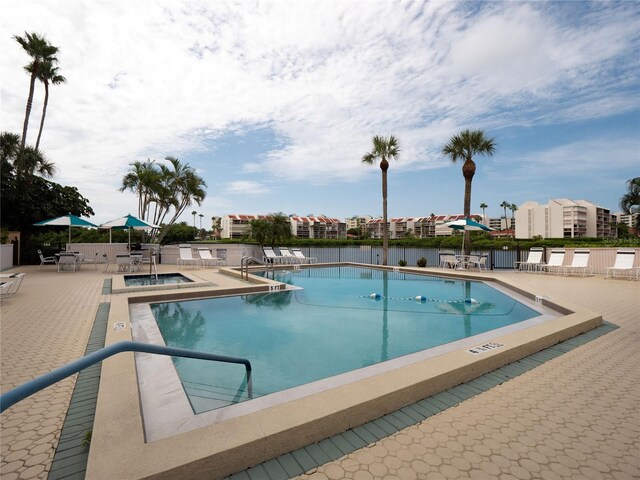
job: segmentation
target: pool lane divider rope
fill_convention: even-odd
[[[429,298],[423,295],[419,295],[414,297],[386,297],[379,293],[372,293],[365,296],[361,294],[360,298],[365,298],[375,300],[388,299],[386,300],[414,301],[422,303],[431,302],[442,303],[459,304],[463,303],[472,304],[476,304],[480,303],[475,299],[471,298],[459,300],[449,300],[435,299]]]
[[[79,372],[52,463],[48,476],[48,480],[59,480],[69,478],[84,478],[89,452],[90,433],[93,428],[101,371],[101,362]],[[104,347],[110,308],[110,302],[101,302],[98,307],[84,356],[92,353]],[[111,279],[104,281],[102,295],[111,294]]]
[[[385,415],[377,419],[334,436],[275,458],[227,477],[227,480],[286,479],[292,478],[372,444],[405,428],[418,424],[426,419],[522,374],[612,331],[619,327],[605,321],[601,326],[481,376]]]

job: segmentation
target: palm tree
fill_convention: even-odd
[[[35,147],[37,151],[39,147],[41,137],[49,99],[49,84],[56,85],[67,82],[64,76],[58,74],[59,68],[54,66],[52,62],[48,60],[42,63],[38,75],[38,79],[44,83],[45,89],[45,95],[39,131]]]
[[[483,222],[486,217],[485,212],[486,208],[488,208],[488,205],[484,202],[480,204],[480,208],[482,209],[483,215]]]
[[[55,165],[47,159],[44,153],[30,146],[26,146],[21,152],[20,147],[20,139],[19,135],[8,132],[2,132],[0,135],[0,159],[3,173],[7,167],[12,166],[15,170],[17,175],[21,177],[28,175],[39,175],[46,178],[50,178],[54,176],[56,171]]]
[[[511,226],[512,229],[515,229],[515,211],[519,210],[516,204],[510,204],[510,206],[509,207],[512,213]]]
[[[388,159],[397,159],[400,151],[398,140],[392,135],[387,138],[379,136],[373,136],[373,150],[362,157],[362,162],[372,166],[379,158],[380,162],[379,166],[382,172],[382,186],[383,208],[383,265],[387,265],[388,251],[387,205],[387,171],[389,167]]]
[[[202,230],[202,219],[204,216],[204,214],[199,214],[198,217],[199,215],[200,223],[200,230]]]
[[[190,213],[193,215],[193,225],[194,229],[196,227],[195,222],[196,222],[195,218],[197,213],[195,210]]]
[[[507,223],[507,216],[506,209],[509,208],[510,208],[511,204],[505,200],[499,206],[503,208],[504,210],[505,225],[505,229],[507,229],[508,228]]]
[[[458,134],[453,136],[447,144],[442,148],[442,153],[454,162],[463,161],[462,171],[465,182],[464,205],[464,216],[470,218],[472,180],[476,170],[476,165],[473,159],[473,155],[487,155],[492,156],[495,150],[495,140],[492,138],[487,138],[482,130],[471,131],[467,129]],[[465,235],[464,242],[464,251],[465,255],[469,255],[471,250],[471,241],[470,236]]]
[[[631,214],[640,212],[640,177],[636,177],[627,181],[628,191],[621,198],[619,204],[620,208],[626,213]],[[640,215],[636,224],[636,228],[640,228]]]
[[[23,150],[25,145],[30,114],[31,112],[35,82],[39,75],[41,67],[44,62],[57,62],[56,53],[58,52],[58,48],[51,45],[44,37],[34,33],[32,34],[25,32],[25,37],[15,36],[13,37],[23,48],[32,59],[31,63],[24,67],[26,71],[30,73],[30,85],[26,108],[21,144],[20,149]]]

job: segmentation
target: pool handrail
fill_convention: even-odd
[[[266,262],[256,257],[250,256],[244,256],[241,260],[241,268],[240,266],[241,279],[245,278],[245,275],[248,282],[249,267],[249,263],[251,262],[266,266],[269,268],[274,269],[274,265],[272,263]]]
[[[22,400],[80,371],[116,354],[124,352],[137,352],[206,360],[230,363],[243,364],[246,370],[248,393],[249,398],[252,398],[251,365],[249,359],[221,355],[198,351],[130,341],[121,341],[103,348],[23,384],[5,393],[0,396],[0,413]]]

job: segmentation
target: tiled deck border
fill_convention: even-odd
[[[230,476],[226,480],[272,480],[289,479],[372,444],[405,428],[416,424],[432,416],[518,376],[546,362],[585,344],[618,328],[615,324],[604,322],[601,326],[512,363],[504,366],[470,381],[444,391],[355,428],[308,446],[280,456]]]
[[[84,479],[90,447],[86,443],[87,432],[92,432],[101,373],[101,362],[81,371],[78,376],[61,432],[59,441],[48,477],[49,480],[61,480]],[[85,356],[104,347],[105,339],[110,307],[110,303],[104,302],[99,304],[90,336],[85,352]],[[103,294],[110,294],[111,280],[105,280],[103,288]]]

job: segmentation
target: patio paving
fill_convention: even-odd
[[[601,277],[569,278],[505,272],[493,274],[540,295],[562,300],[602,313],[604,320],[621,327],[548,362],[518,377],[335,461],[309,471],[299,478],[525,478],[640,478],[640,283],[626,280],[605,280]],[[40,271],[35,266],[11,269],[28,273],[18,294],[0,303],[1,388],[3,392],[84,355],[98,305],[110,299],[103,292],[104,279],[113,276],[91,266],[74,273],[58,273],[49,266]],[[4,479],[47,478],[76,379],[71,377],[13,406],[1,416],[0,476]],[[160,266],[160,271],[175,270],[172,266]]]

